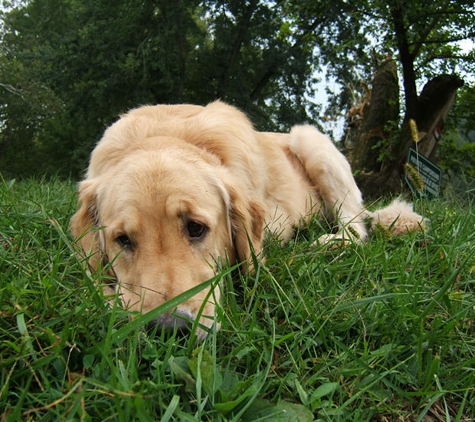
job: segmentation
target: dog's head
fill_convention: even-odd
[[[175,139],[157,138],[153,140],[154,150],[133,150],[104,174],[81,182],[79,189],[79,208],[71,222],[71,229],[85,253],[91,272],[107,262],[124,306],[132,310],[146,312],[214,276],[219,261],[249,262],[252,244],[256,254],[260,254],[265,212],[259,202],[247,197],[237,184],[233,183],[217,159],[199,148]],[[215,301],[219,300],[219,288],[215,288],[206,304],[202,304],[210,290],[204,291],[178,306],[173,314],[164,315],[156,323],[168,328],[180,327],[184,324],[180,317],[194,320],[204,305],[200,324],[208,328],[213,322]],[[202,336],[206,333],[201,330],[198,334]]]

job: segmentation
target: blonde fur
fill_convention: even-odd
[[[227,259],[232,263],[242,262],[245,267],[250,265],[252,253],[261,255],[264,230],[268,230],[281,237],[283,242],[291,239],[294,227],[302,227],[312,215],[332,215],[340,228],[338,233],[322,237],[322,242],[337,238],[365,240],[367,236],[366,218],[373,218],[373,224],[381,224],[398,234],[421,229],[424,219],[412,211],[412,205],[397,200],[381,211],[369,212],[363,206],[361,194],[352,176],[350,165],[331,140],[310,126],[295,126],[289,134],[256,132],[244,114],[233,107],[218,101],[204,107],[189,105],[169,105],[147,106],[132,110],[107,129],[92,154],[86,177],[79,185],[79,207],[71,222],[71,228],[85,254],[91,272],[109,262],[110,276],[117,280],[117,288],[125,305],[133,310],[146,312],[215,275],[217,262]],[[203,304],[207,291],[178,306],[176,313],[193,320],[204,305],[201,336],[213,322],[215,300],[220,300],[217,287],[208,302]],[[177,324],[176,318],[168,314],[156,323],[164,325]]]
[[[402,235],[423,229],[427,224],[427,220],[423,218],[418,214],[413,211],[412,204],[406,202],[400,199],[396,199],[385,208],[372,212],[368,212],[368,214],[371,219],[371,225],[373,229],[379,225],[390,230],[391,233],[395,235]]]

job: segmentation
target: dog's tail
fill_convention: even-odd
[[[384,208],[373,211],[366,210],[367,217],[371,220],[371,226],[373,230],[380,228],[386,230],[395,235],[400,235],[423,230],[427,227],[428,222],[427,219],[416,213],[413,209],[413,205],[399,198],[397,198]]]

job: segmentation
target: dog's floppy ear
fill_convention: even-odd
[[[252,264],[252,252],[257,256],[261,255],[264,228],[265,222],[265,209],[259,200],[251,198],[247,198],[239,188],[227,186],[231,202],[230,207],[230,218],[233,243],[237,260],[245,265],[247,270]]]
[[[87,258],[88,266],[91,271],[96,271],[100,265],[104,265],[104,256],[100,246],[99,220],[97,210],[96,182],[87,180],[80,183],[79,187],[78,208],[77,212],[71,217],[70,228],[73,235],[77,240],[77,244],[81,247]]]

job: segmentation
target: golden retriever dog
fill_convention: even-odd
[[[218,101],[205,107],[190,105],[168,105],[146,106],[132,110],[107,129],[92,154],[86,177],[79,185],[79,207],[71,222],[72,232],[85,254],[90,272],[107,263],[123,304],[130,310],[146,312],[214,276],[219,262],[241,263],[248,269],[252,253],[261,256],[264,231],[269,230],[285,242],[291,238],[294,228],[301,227],[314,215],[332,216],[339,228],[337,233],[322,236],[321,242],[329,242],[333,239],[363,241],[367,238],[369,219],[395,233],[403,233],[421,229],[425,219],[412,211],[412,205],[397,200],[384,209],[371,213],[363,207],[361,194],[354,181],[349,163],[330,139],[311,126],[296,126],[287,134],[257,132],[243,113],[231,106]],[[162,316],[156,323],[166,328],[186,328],[183,318],[194,321],[203,306],[198,335],[203,337],[211,326],[220,292],[217,287],[214,292],[204,291],[178,306],[174,312]]]

